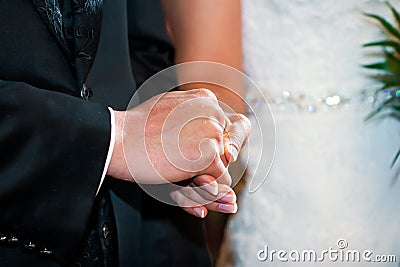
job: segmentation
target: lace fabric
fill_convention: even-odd
[[[349,249],[370,250],[377,254],[400,254],[400,216],[398,207],[400,200],[399,164],[390,169],[390,164],[400,144],[400,122],[389,118],[364,122],[365,117],[371,108],[349,110],[344,108],[326,112],[300,112],[296,110],[283,111],[272,108],[276,126],[277,146],[275,162],[266,181],[257,192],[251,194],[246,190],[242,191],[237,215],[230,221],[227,240],[232,248],[236,267],[279,266],[292,266],[293,262],[262,262],[257,259],[257,252],[268,245],[269,249],[301,250],[310,249],[321,251],[330,247],[337,248],[336,243],[339,238],[347,239]],[[347,1],[289,0],[243,0],[243,32],[245,72],[270,95],[279,96],[286,91],[296,94],[303,93],[322,96],[354,94],[364,89],[374,88],[375,84],[359,65],[374,61],[374,55],[360,47],[362,43],[373,41],[382,36],[377,26],[363,16],[361,12],[372,12],[391,17],[384,1],[366,0]],[[262,163],[258,165],[250,156],[248,171],[250,177],[259,173],[261,169],[269,167]],[[250,138],[250,153],[259,149],[260,141]],[[261,131],[266,134],[273,129],[273,124],[264,124]],[[305,266],[325,266],[325,263],[317,262]],[[366,266],[361,261],[350,266]],[[397,266],[394,262],[381,266]],[[348,266],[337,262],[333,266]],[[267,107],[259,107],[267,112]]]

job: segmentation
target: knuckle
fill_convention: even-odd
[[[219,106],[215,108],[215,111],[214,116],[219,123],[219,124],[224,125],[225,123],[225,119],[226,117],[224,113],[220,107]]]
[[[218,131],[222,131],[225,125],[225,116],[221,108],[217,105],[213,105],[209,107],[209,117],[208,119],[214,123],[215,127],[219,127]]]
[[[202,96],[200,97],[205,97],[217,100],[217,98],[215,94],[210,90],[205,88],[200,88],[202,89],[197,89],[197,95]]]
[[[232,184],[232,180],[230,176],[225,175],[224,177],[221,177],[221,181],[220,181],[221,183],[226,185],[230,187]]]
[[[238,132],[242,133],[242,132],[247,135],[250,133],[251,129],[251,123],[250,121],[245,115],[241,114],[235,114],[234,120],[233,123],[236,126],[234,126],[232,131],[230,132]]]
[[[218,150],[218,145],[219,145],[224,142],[225,137],[223,133],[220,129],[220,127],[216,127],[215,131],[216,129],[216,132],[215,137],[214,137],[217,143],[216,149],[217,148]]]
[[[246,116],[242,114],[238,114],[236,115],[238,119],[238,120],[245,124],[246,124],[250,125],[251,123],[247,116]]]
[[[239,118],[240,120],[244,125],[246,130],[249,131],[250,131],[251,127],[251,123],[249,119],[249,118],[242,114],[239,114]]]
[[[209,122],[207,125],[207,130],[211,133],[216,136],[218,136],[218,138],[223,135],[224,130],[223,126],[218,120],[211,118],[210,117]]]
[[[237,115],[238,119],[242,121],[246,121],[246,122],[250,120],[244,115],[239,113]]]

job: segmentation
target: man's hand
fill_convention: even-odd
[[[174,201],[187,212],[198,217],[203,218],[206,216],[209,210],[225,213],[235,213],[238,207],[236,201],[236,195],[232,188],[223,184],[218,184],[214,177],[206,175],[201,175],[194,178],[191,184],[169,193]],[[241,148],[247,137],[250,131],[251,126],[248,120],[244,115],[238,114],[232,114],[227,117],[227,122],[224,133],[225,154],[221,157],[227,166],[228,162],[232,162],[236,161]]]
[[[211,177],[218,182],[215,196],[210,197],[210,186],[199,188],[193,185],[203,185],[201,178],[196,178],[190,188],[209,202],[205,205],[192,191],[185,189],[179,193],[185,198],[170,194],[181,207],[189,208],[194,202],[210,209],[216,210],[218,206],[217,202],[225,202],[221,198],[221,193],[231,195],[224,198],[232,200],[229,204],[235,204],[236,198],[230,188],[231,178],[227,170],[227,163],[235,160],[243,143],[249,134],[250,128],[250,122],[242,115],[232,115],[228,120],[219,106],[215,95],[207,89],[197,89],[193,90],[170,92],[153,97],[144,103],[130,110],[123,112],[115,111],[116,125],[116,142],[107,174],[119,179],[146,184],[158,184],[172,182],[177,182],[195,177]],[[187,197],[195,202],[181,201]],[[230,209],[224,212],[234,212],[236,208]]]

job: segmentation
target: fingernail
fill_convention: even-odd
[[[236,201],[236,197],[232,194],[224,194],[226,195],[222,195],[219,199],[221,201],[230,203],[234,203]]]
[[[235,205],[227,204],[219,204],[218,208],[219,208],[220,211],[228,213],[235,213],[237,209],[236,207],[235,209]]]
[[[199,208],[194,208],[194,211],[197,216],[201,218],[204,218],[205,217],[205,213],[203,209]]]
[[[229,148],[229,152],[231,156],[231,157],[229,161],[231,162],[235,162],[237,159],[238,155],[238,151],[234,145],[232,144],[230,144],[228,150]]]
[[[218,183],[215,181],[214,181],[210,183],[204,183],[201,185],[206,191],[215,196],[217,196],[218,192]]]

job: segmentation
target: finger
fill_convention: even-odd
[[[226,116],[225,117],[225,122],[224,129],[225,129],[229,128],[232,124],[231,120],[227,117],[232,115],[228,115]]]
[[[210,194],[208,191],[206,191],[200,187],[198,187],[193,183],[191,186],[194,191],[202,198],[202,202],[199,201],[195,199],[192,200],[194,200],[201,204],[207,204],[211,202],[230,203],[235,203],[237,198],[236,199],[236,195],[233,190],[233,189],[226,185],[222,184],[218,184],[218,195],[215,196]],[[190,198],[189,194],[186,196]]]
[[[202,97],[209,98],[215,101],[218,101],[216,96],[211,90],[204,88],[199,88],[195,89],[187,90],[185,92],[189,93],[190,94],[194,94],[194,97]]]
[[[223,165],[226,167],[228,166],[229,162],[227,158],[226,151],[225,153],[226,148],[225,150],[226,145],[225,142],[225,137],[224,139],[223,149],[224,153],[220,156],[222,163],[223,161]]]
[[[226,134],[225,133],[224,144],[226,157],[229,162],[233,162],[236,161],[241,148],[248,137],[250,133],[251,128],[251,124],[248,118],[241,114],[233,114],[235,115],[230,115],[229,119],[230,119],[232,124],[228,126],[225,130]]]
[[[227,168],[224,164],[220,157],[215,157],[213,162],[207,169],[202,172],[202,174],[206,174],[211,176],[214,177],[219,184],[225,184],[229,186],[232,184],[232,179],[229,173]]]
[[[187,198],[197,203],[197,205],[205,205],[210,203],[211,202],[216,201],[218,196],[214,196],[203,190],[202,190],[195,186],[184,186],[186,187],[181,187],[178,191]],[[199,194],[197,190],[202,191],[205,197],[204,197],[200,194]]]
[[[199,204],[183,195],[179,190],[177,190],[170,193],[171,198],[185,211],[197,217],[201,218],[205,218],[208,213],[208,212],[207,208],[202,205],[199,205]]]
[[[200,176],[196,176],[193,180],[193,183],[197,186],[214,196],[217,196],[218,192],[218,184],[215,178],[209,175],[198,175]]]
[[[238,209],[238,205],[235,203],[224,203],[212,202],[204,206],[209,210],[210,210],[223,213],[236,213]]]
[[[184,188],[171,192],[171,197],[182,209],[191,214],[198,217],[203,218],[207,215],[208,212],[207,209],[223,213],[236,213],[238,208],[236,201],[232,203],[222,202],[212,202],[208,201],[208,203],[203,205],[199,203],[203,201],[193,194],[193,190],[189,186]],[[190,193],[190,197],[186,196],[187,193]],[[192,199],[194,198],[198,201]]]
[[[228,189],[225,193],[225,191],[221,189],[221,193],[218,194],[218,197],[217,202],[222,203],[230,203],[232,204],[237,202],[237,198],[236,194],[232,188],[228,187]],[[222,186],[227,186],[225,185],[219,185]]]
[[[231,204],[236,203],[236,196],[232,189],[226,185],[219,184],[219,192],[217,196],[212,195],[206,191],[196,186],[192,182],[192,185],[190,186],[181,187],[178,191],[187,198],[195,202],[199,205],[206,205],[212,202],[226,203]]]

